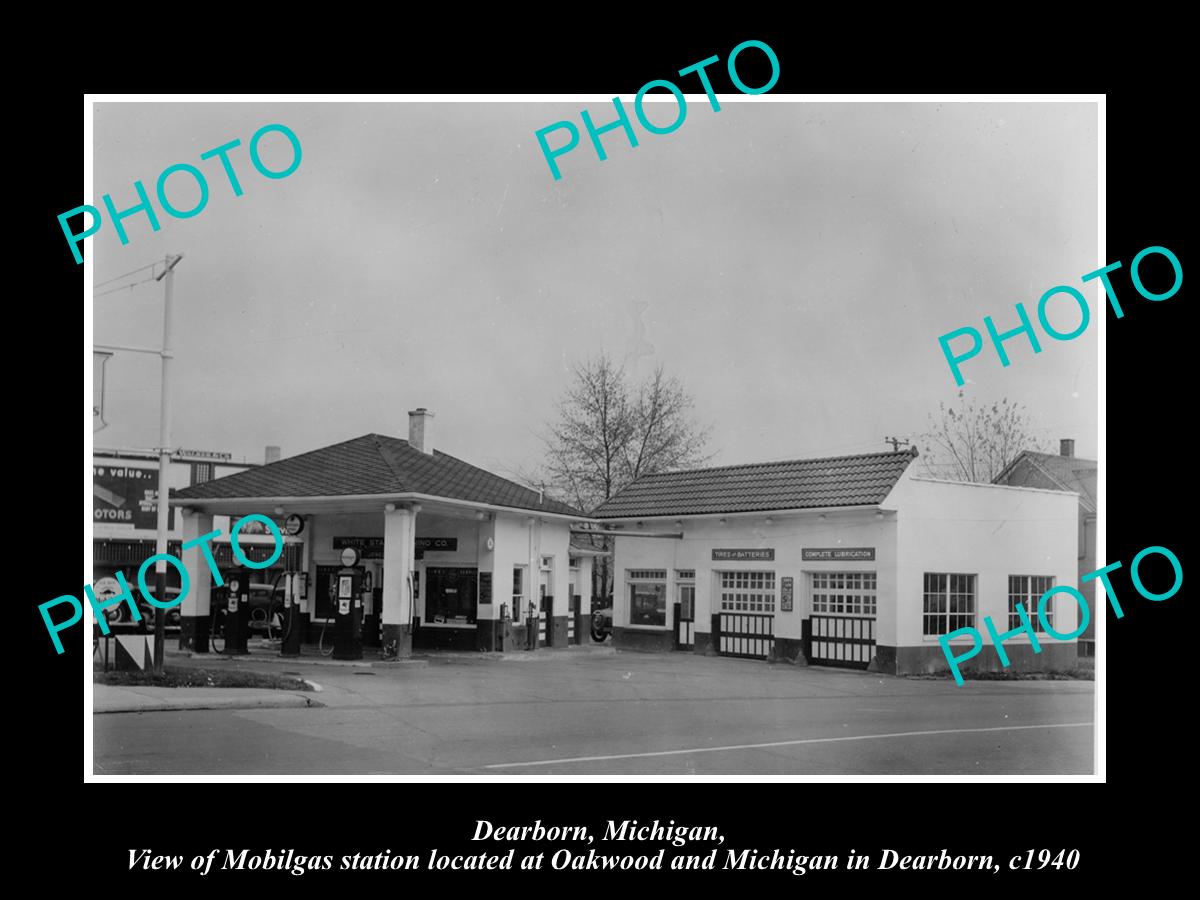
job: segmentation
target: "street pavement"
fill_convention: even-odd
[[[820,667],[802,667],[686,654],[598,653],[579,650],[475,657],[463,654],[431,657],[426,665],[334,667],[307,660],[168,660],[173,664],[217,665],[299,675],[322,686],[316,694],[274,693],[317,700],[320,706],[170,710],[93,715],[95,774],[198,774],[522,776],[539,775],[966,775],[1090,774],[1093,770],[1094,683],[1079,681],[968,681],[961,689],[951,680],[910,679]]]

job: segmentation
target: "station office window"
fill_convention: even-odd
[[[819,613],[864,616],[875,616],[877,609],[877,576],[875,572],[814,572],[812,576],[812,612]]]
[[[626,579],[629,590],[629,624],[636,626],[665,627],[667,623],[666,580],[666,570],[628,570]]]
[[[1016,611],[1016,603],[1022,604],[1036,632],[1042,632],[1041,619],[1038,614],[1038,604],[1043,594],[1054,586],[1055,580],[1053,576],[1010,575],[1008,580],[1009,584],[1009,630],[1022,627],[1022,623]],[[1046,604],[1044,617],[1052,628],[1055,624],[1053,614],[1054,598],[1050,597]]]
[[[976,576],[972,574],[948,573],[928,573],[924,574],[924,636],[944,635],[963,627],[974,627],[976,623]]]
[[[426,622],[475,622],[476,616],[477,569],[461,567],[440,567],[426,566],[425,571],[426,596],[425,605]]]

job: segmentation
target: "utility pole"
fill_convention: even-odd
[[[885,435],[884,442],[891,443],[893,448],[893,452],[898,451],[900,445],[911,446],[911,442],[907,440],[899,439],[895,437],[886,437]]]
[[[183,256],[166,257],[166,269],[154,280],[165,280],[163,327],[160,420],[156,552],[160,557],[167,555],[169,515],[169,470],[171,458],[171,404],[170,375],[173,356],[172,337],[172,304],[173,270]],[[154,655],[154,671],[163,672],[165,635],[165,609],[156,607],[154,629],[155,638]],[[155,597],[160,603],[166,599],[166,560],[161,558],[156,561]]]

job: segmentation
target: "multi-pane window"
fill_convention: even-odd
[[[204,483],[212,480],[213,472],[213,467],[211,463],[194,463],[192,466],[192,477],[191,484],[194,485]]]
[[[961,628],[974,627],[976,619],[976,576],[972,574],[948,573],[924,573],[924,597],[923,614],[924,634],[928,636],[947,634]]]
[[[875,572],[817,572],[812,574],[812,608],[814,613],[874,616],[877,610],[877,577]]]
[[[720,572],[720,605],[721,611],[763,613],[773,613],[775,609],[775,572],[747,571],[745,572]]]
[[[695,570],[677,569],[675,573],[678,586],[678,595],[680,606],[680,618],[685,621],[694,621],[695,579]]]
[[[522,605],[525,566],[514,566],[513,571],[512,596],[512,614],[513,618],[519,620],[522,614]]]
[[[680,607],[680,619],[687,621],[694,621],[694,616],[695,584],[680,584],[678,588]]]
[[[1055,580],[1053,576],[1009,575],[1008,588],[1009,630],[1021,628],[1023,623],[1016,611],[1016,604],[1022,604],[1036,632],[1044,631],[1038,611],[1039,602],[1043,594],[1054,586]],[[1054,598],[1050,597],[1045,606],[1045,619],[1052,629],[1055,624],[1053,614]]]
[[[633,625],[665,627],[667,623],[666,570],[628,570],[626,579],[629,589],[629,623]]]
[[[666,571],[655,569],[632,569],[627,571],[627,581],[666,581]]]

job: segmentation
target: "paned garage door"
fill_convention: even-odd
[[[876,572],[817,572],[810,575],[812,610],[809,661],[816,664],[866,669],[874,655],[877,602],[876,597]]]
[[[775,607],[775,573],[768,571],[740,571],[736,572],[719,572],[720,609],[718,619],[719,629],[717,648],[720,655],[765,659],[770,656],[773,644],[773,627]]]

